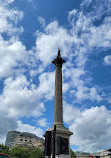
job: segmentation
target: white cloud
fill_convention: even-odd
[[[42,129],[40,128],[38,128],[34,126],[32,126],[28,124],[24,124],[19,120],[17,121],[18,125],[17,131],[23,132],[27,132],[35,134],[39,137],[43,137],[43,133],[44,134]]]
[[[6,138],[6,134],[5,136],[1,136],[0,134],[0,144],[4,144],[5,145]]]
[[[111,18],[105,18],[103,25],[102,25],[97,28],[96,27],[90,28],[91,33],[91,37],[93,38],[89,39],[89,46],[94,47],[94,46],[99,47],[108,48],[109,50],[110,46],[111,32],[110,26],[111,26],[110,24],[111,20]]]
[[[0,3],[0,4],[4,5],[8,5],[13,2],[15,1],[13,0],[1,0]]]
[[[5,86],[2,95],[0,96],[1,110],[2,111],[3,109],[8,112],[9,117],[27,116],[34,116],[36,117],[41,116],[44,111],[45,111],[44,104],[39,101],[40,97],[40,95],[36,89],[35,89],[34,85],[30,85],[30,84],[27,80],[25,76],[20,76],[15,79],[9,78],[8,77],[5,81]]]
[[[99,106],[101,107],[95,106],[97,107],[91,107],[90,109],[86,109],[82,111],[73,107],[72,105],[67,105],[66,103],[64,114],[64,121],[67,123],[71,123],[69,127],[70,131],[74,132],[73,133],[73,135],[71,137],[71,145],[74,145],[79,146],[79,150],[84,151],[91,152],[95,152],[103,150],[110,148],[111,144],[110,142],[111,132],[111,111],[109,110],[104,106]]]
[[[46,118],[42,118],[37,121],[37,122],[39,126],[44,127],[46,127],[50,124],[47,123],[47,119]]]
[[[88,55],[94,53],[99,53],[103,50],[107,50],[110,48],[111,48],[110,42],[111,36],[111,13],[110,1],[104,2],[104,0],[102,0],[102,2],[99,0],[94,0],[92,5],[89,6],[89,4],[93,1],[89,0],[84,0],[82,3],[82,7],[80,11],[76,10],[75,9],[69,12],[69,21],[72,27],[72,29],[70,30],[72,37],[78,39],[74,42],[74,46],[75,58],[77,66],[82,67],[80,66],[84,67],[88,58],[87,54]],[[87,13],[86,10],[89,9],[89,10]],[[97,10],[97,6],[99,6],[98,8]],[[92,7],[91,8],[91,9],[88,8]]]
[[[71,23],[73,28],[72,29],[73,36],[76,35],[81,34],[78,37],[80,41],[83,46],[77,49],[82,49],[80,48],[84,47],[83,52],[84,54],[84,50],[88,53],[91,53],[93,51],[94,47],[97,47],[109,49],[110,45],[111,34],[110,31],[111,33],[110,25],[111,27],[110,20],[111,22],[111,17],[105,17],[101,25],[97,26],[99,27],[94,26],[92,18],[93,18],[95,13],[90,14],[86,14],[86,15],[81,11],[82,12],[77,12],[77,10],[72,10],[74,11],[69,12],[69,19]],[[86,51],[90,50],[90,52],[88,52]],[[76,47],[74,48],[77,48],[77,44]]]
[[[110,0],[103,1],[105,0],[84,0],[81,4],[81,8],[83,12],[87,12],[85,10],[87,7],[89,9],[90,7],[90,10],[88,12],[91,17],[92,15],[92,18],[90,19],[94,20],[98,20],[103,18],[103,16],[107,16],[108,15],[109,16],[111,12],[111,4],[110,6],[111,2]],[[97,7],[98,6],[100,7]]]
[[[72,40],[66,29],[63,28],[59,26],[58,22],[56,21],[55,21],[51,23],[45,28],[45,33],[37,32],[37,38],[36,42],[37,48],[36,46],[37,52],[37,59],[38,59],[45,65],[50,64],[53,59],[57,54],[58,47],[59,48],[63,49],[62,50],[62,56],[64,56],[68,55],[68,54],[72,44],[71,41]]]
[[[107,100],[111,105],[111,99],[110,96]]]
[[[47,99],[48,100],[52,99],[52,98],[54,95],[54,83],[55,73],[53,72],[46,72],[42,73],[39,77],[39,81],[40,83],[38,87],[38,95],[39,93],[41,97]]]
[[[0,33],[5,33],[3,32],[10,34],[8,35],[13,35],[15,33],[17,34],[23,32],[23,28],[21,27],[22,28],[17,28],[17,25],[16,25],[18,21],[19,20],[23,18],[23,12],[17,10],[11,9],[10,9],[6,6],[13,2],[12,0],[9,1],[1,1],[0,10]]]
[[[63,83],[62,86],[62,88],[63,86],[62,91],[64,95],[69,89],[69,84],[67,83]]]
[[[81,3],[81,7],[87,6],[88,8],[89,4],[93,1],[91,0],[85,0]]]
[[[111,55],[108,55],[104,57],[104,63],[107,65],[111,65]]]
[[[8,112],[5,110],[0,106],[0,144],[3,144],[1,143],[5,144],[6,136],[8,132],[8,131],[15,130],[17,127],[17,122],[16,124],[17,118],[13,117],[9,118],[11,117],[8,117]]]
[[[38,20],[41,25],[41,26],[45,27],[45,19],[39,16],[38,19]]]
[[[99,102],[100,101],[103,99],[101,95],[99,94],[100,92],[98,91],[100,91],[98,87],[93,87],[95,86],[90,87],[88,86],[89,82],[88,77],[86,77],[87,72],[85,72],[85,70],[80,68],[76,68],[70,67],[70,69],[66,68],[64,68],[64,78],[65,76],[68,80],[68,86],[70,90],[71,94],[74,98],[74,100],[78,102],[81,101],[86,100],[88,99],[92,101],[95,100]],[[84,76],[84,81],[83,79]]]
[[[83,85],[80,85],[77,89],[77,90],[76,94],[75,94],[78,100],[81,100],[90,99],[92,102],[93,100],[100,101],[103,99],[98,93],[98,91],[96,87],[89,88]]]
[[[2,37],[0,37],[0,45],[1,43],[0,52],[0,61],[1,65],[0,70],[0,78],[6,77],[10,75],[11,73],[12,75],[13,69],[13,68],[20,65],[20,63],[24,63],[24,57],[27,61],[25,46],[24,47],[20,41],[10,42],[12,41],[4,41]]]
[[[63,117],[64,122],[70,125],[74,120],[75,119],[81,117],[81,113],[79,108],[74,108],[73,105],[71,105],[67,103],[64,101],[63,106],[64,104],[63,109],[63,115],[64,119]]]
[[[1,65],[0,70],[0,79],[8,76],[14,72],[15,67],[19,67],[20,70],[20,66],[22,63],[22,65],[27,63],[28,66],[29,60],[29,55],[31,58],[30,57],[30,62],[32,65],[31,61],[32,55],[31,51],[27,52],[26,49],[26,48],[22,43],[22,42],[18,40],[18,38],[19,34],[23,32],[23,28],[17,27],[17,22],[23,18],[23,12],[20,11],[15,9],[9,9],[9,4],[13,2],[13,0],[10,0],[6,1],[4,0],[0,2],[0,61]],[[8,40],[5,39],[4,34],[8,35]],[[25,57],[25,62],[24,60]],[[22,73],[22,70],[21,71]]]
[[[44,73],[40,76],[39,81],[40,79],[40,83],[38,87],[35,85],[30,83],[24,75],[20,75],[20,76],[14,78],[10,77],[4,80],[4,87],[2,93],[0,97],[0,114],[1,126],[0,135],[3,140],[6,135],[8,131],[13,130],[17,130],[15,129],[22,131],[34,132],[34,133],[39,135],[43,134],[40,132],[42,131],[40,128],[32,127],[29,125],[23,125],[20,121],[19,124],[19,128],[17,128],[17,121],[18,117],[23,116],[30,117],[32,116],[37,118],[42,115],[45,111],[45,108],[43,102],[40,101],[41,100],[43,101],[43,99],[50,99],[54,96],[54,92],[52,94],[52,89],[54,90],[54,72],[49,72],[51,73]],[[41,124],[42,127],[48,125],[48,124],[45,119],[40,119],[38,123]],[[5,124],[6,126],[3,125]]]
[[[32,127],[29,125],[21,125],[23,124],[19,122],[19,128],[17,128],[17,121],[18,117],[23,116],[30,117],[32,116],[37,118],[38,117],[44,114],[45,108],[43,103],[39,101],[40,94],[38,94],[37,90],[35,85],[30,85],[30,82],[27,81],[26,77],[22,75],[14,79],[10,78],[12,77],[6,79],[4,83],[4,88],[2,93],[0,97],[0,118],[1,122],[0,135],[1,141],[0,143],[4,143],[5,138],[8,131],[13,130],[17,130],[24,131],[33,132],[36,134],[41,135],[42,130],[40,128]]]
[[[91,80],[89,79],[90,74],[88,70],[89,69],[85,67],[86,62],[89,60],[88,56],[93,54],[91,53],[97,53],[103,50],[108,50],[110,47],[110,41],[111,37],[109,32],[111,31],[110,20],[111,20],[109,16],[106,19],[106,17],[102,20],[100,25],[96,26],[95,27],[94,21],[98,19],[101,20],[100,16],[95,16],[94,12],[87,13],[83,11],[83,7],[86,2],[88,3],[87,8],[91,2],[92,1],[84,1],[84,5],[83,3],[81,11],[75,10],[75,9],[69,12],[69,25],[70,23],[72,29],[68,30],[59,25],[57,21],[52,22],[44,28],[44,33],[37,31],[37,37],[36,44],[37,54],[36,52],[37,59],[41,61],[44,66],[48,66],[46,65],[52,62],[51,61],[57,53],[56,51],[60,46],[61,50],[61,53],[63,58],[68,56],[68,63],[73,63],[73,65],[71,66],[66,66],[66,72],[64,71],[65,75],[64,76],[69,79],[70,78],[69,82],[64,83],[65,93],[66,91],[71,89],[71,93],[72,92],[72,88],[71,87],[75,88],[71,94],[73,94],[78,100],[79,101],[89,99],[92,101],[95,100],[100,101],[103,99],[100,93],[100,88],[95,85],[90,85],[90,88],[89,85]],[[96,13],[100,12],[99,13],[100,15],[102,8]],[[94,52],[95,50],[96,48],[96,52]],[[104,6],[100,6],[103,7],[104,9]],[[43,48],[44,45],[44,50]]]

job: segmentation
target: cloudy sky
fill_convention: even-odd
[[[111,0],[46,0],[0,0],[0,143],[4,143],[8,131],[13,130],[25,131],[34,133],[38,136],[42,136],[45,131],[52,126],[53,122],[54,98],[54,90],[55,68],[51,62],[57,55],[58,48],[60,48],[62,56],[67,62],[63,65],[63,97],[64,125],[70,129],[74,133],[71,137],[71,148],[75,151],[83,151],[92,152],[99,151],[111,148]]]

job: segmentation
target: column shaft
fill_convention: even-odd
[[[55,75],[55,91],[54,106],[54,122],[55,124],[60,123],[64,124],[63,123],[63,112],[62,97],[62,68],[61,64],[56,64],[58,65],[54,65],[56,66]]]

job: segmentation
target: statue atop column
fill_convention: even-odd
[[[51,62],[54,63],[56,65],[61,65],[62,68],[62,64],[65,63],[65,60],[61,58],[60,49],[58,49],[58,54],[56,58],[57,59],[55,59]]]

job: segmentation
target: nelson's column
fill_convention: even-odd
[[[61,58],[60,49],[58,50],[58,54],[56,58],[56,59],[53,60],[52,63],[55,64],[55,90],[54,107],[54,123],[52,127],[47,131],[52,131],[54,129],[54,125],[56,125],[56,147],[55,145],[56,153],[55,151],[56,155],[56,158],[58,158],[57,154],[58,156],[59,154],[59,158],[70,158],[70,139],[69,139],[70,137],[73,133],[68,130],[68,128],[65,128],[64,124],[63,126],[63,109],[62,92],[62,64],[66,61]]]

